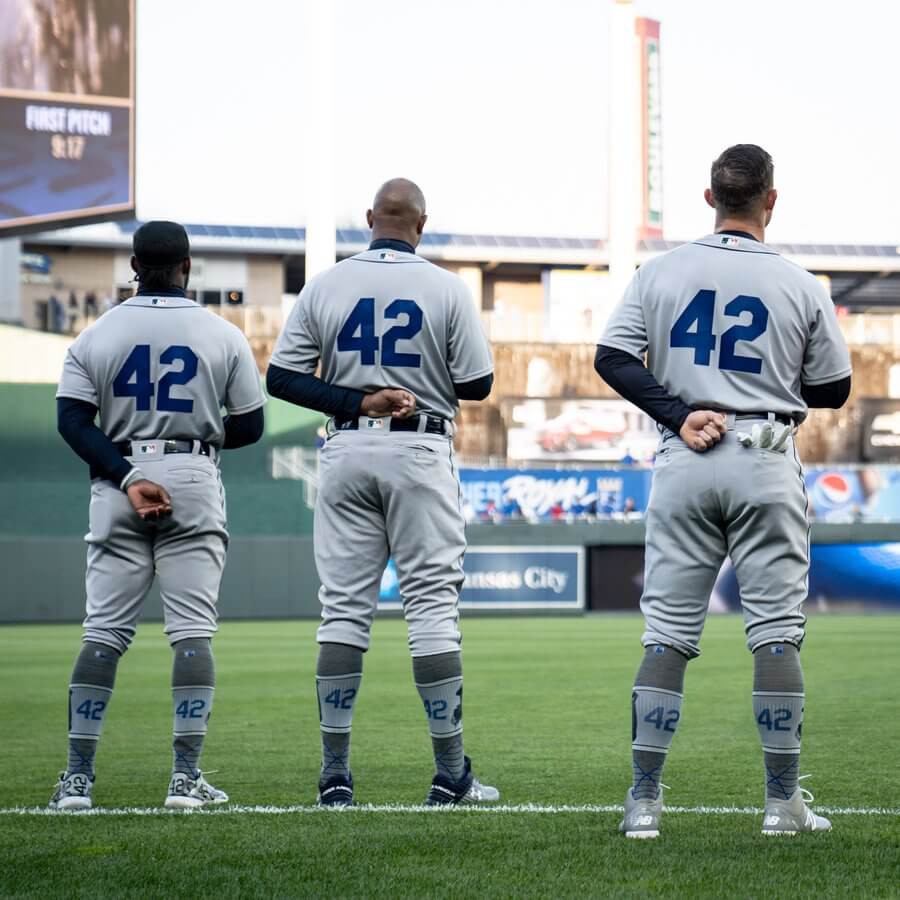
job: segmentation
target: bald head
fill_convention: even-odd
[[[376,240],[388,238],[403,240],[415,247],[418,243],[427,219],[425,199],[421,189],[413,182],[403,178],[395,178],[384,183],[377,192],[371,209],[367,211],[367,221],[373,233],[371,239]]]

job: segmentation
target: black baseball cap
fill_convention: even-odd
[[[190,256],[190,246],[187,233],[183,226],[174,222],[162,220],[155,220],[144,223],[133,234],[133,252],[139,263],[146,268],[161,268],[173,266]]]

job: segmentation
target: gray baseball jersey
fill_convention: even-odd
[[[211,636],[216,630],[216,606],[227,541],[224,494],[215,457],[197,453],[164,454],[161,439],[185,439],[221,446],[224,434],[221,409],[236,414],[249,412],[265,404],[258,370],[246,339],[238,329],[184,297],[139,295],[106,314],[81,334],[68,351],[57,396],[87,401],[99,407],[100,427],[115,443],[130,440],[136,448],[132,460],[148,478],[165,486],[172,497],[173,516],[158,523],[143,522],[133,510],[125,494],[110,482],[95,478],[91,487],[86,580],[87,608],[84,638],[113,646],[123,653],[132,640],[144,599],[156,574],[163,600],[166,633],[172,643],[186,638]]]
[[[799,645],[804,635],[803,602],[806,598],[808,570],[808,529],[804,480],[792,438],[788,438],[784,453],[740,444],[737,431],[752,432],[753,421],[735,420],[735,413],[761,413],[758,424],[781,428],[777,414],[800,421],[808,414],[799,387],[838,380],[851,373],[849,356],[829,296],[819,281],[763,244],[740,236],[713,234],[649,261],[636,273],[599,343],[643,357],[659,382],[690,406],[729,411],[726,435],[706,453],[692,452],[677,435],[665,430],[658,450],[646,520],[645,580],[641,606],[646,622],[643,643],[672,645],[690,657],[696,656],[711,592],[725,556],[731,557],[740,588],[749,649],[786,640]]]
[[[114,441],[155,438],[197,439],[221,446],[224,436],[222,409],[231,414],[244,414],[265,404],[258,370],[246,338],[236,327],[188,299],[176,296],[153,297],[139,294],[108,312],[78,337],[67,353],[57,395],[86,401],[100,408],[100,429]]]
[[[315,516],[314,546],[324,616],[317,640],[368,648],[383,573],[390,555],[396,563],[413,656],[426,656],[458,649],[458,602],[465,537],[451,435],[391,430],[388,419],[362,420],[359,429],[332,433],[321,453]],[[482,377],[493,370],[490,349],[469,292],[458,277],[410,253],[389,249],[364,251],[316,277],[305,286],[279,338],[271,363],[298,372],[312,373],[321,359],[321,375],[327,382],[368,392],[385,387],[402,387],[415,394],[418,409],[450,420],[459,406],[452,386]]]
[[[387,387],[403,387],[416,395],[417,409],[452,420],[459,407],[452,385],[473,380],[493,372],[492,355],[470,293],[461,278],[411,253],[388,249],[365,251],[342,262],[314,278],[303,288],[278,340],[271,362],[284,369],[312,374],[321,360],[321,377],[329,383],[368,392]]]
[[[611,317],[600,343],[642,358],[647,352],[647,366],[666,389],[693,407],[736,411],[772,411],[802,421],[808,411],[800,392],[801,382],[813,386],[849,376],[850,360],[827,290],[816,278],[763,244],[747,238],[715,233],[649,261],[639,269]]]

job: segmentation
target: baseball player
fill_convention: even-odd
[[[310,280],[301,292],[277,342],[266,379],[271,395],[333,415],[329,438],[321,453],[314,536],[323,618],[318,634],[317,684],[323,755],[317,802],[333,807],[353,803],[353,781],[348,763],[351,723],[384,568],[392,555],[396,565],[413,660],[413,672],[432,738],[436,770],[426,804],[441,805],[495,801],[500,793],[475,779],[462,740],[462,671],[457,612],[465,538],[452,445],[452,422],[461,399],[483,400],[490,392],[493,378],[491,353],[470,293],[459,278],[415,255],[426,220],[424,196],[416,184],[399,178],[382,185],[366,218],[372,231],[371,247]],[[313,375],[321,363],[321,379]]]
[[[68,350],[57,394],[59,431],[75,452],[90,465],[92,477],[86,579],[87,608],[82,649],[76,660],[69,688],[69,757],[49,806],[58,809],[90,809],[96,749],[111,697],[119,658],[131,644],[144,598],[157,574],[165,612],[165,630],[173,649],[174,764],[165,806],[187,808],[227,802],[227,794],[207,783],[198,766],[212,706],[215,681],[211,639],[217,628],[216,602],[228,543],[223,489],[218,468],[219,451],[254,443],[262,435],[264,397],[257,368],[247,341],[236,327],[208,313],[185,295],[191,265],[188,237],[181,224],[152,220],[134,232],[132,265],[139,285],[138,293],[85,330]]]
[[[771,156],[756,145],[738,145],[725,150],[713,164],[705,201],[716,210],[715,232],[647,262],[638,270],[608,323],[597,352],[595,369],[615,390],[651,415],[662,429],[646,523],[645,582],[641,605],[645,618],[644,655],[632,693],[633,786],[627,794],[621,830],[631,838],[654,838],[659,832],[662,801],[660,780],[666,755],[680,719],[686,663],[697,655],[711,589],[725,556],[730,555],[740,586],[748,646],[754,657],[753,709],[763,747],[766,778],[764,835],[828,830],[831,824],[806,806],[811,796],[797,787],[804,688],[799,652],[804,636],[809,551],[804,482],[792,435],[811,407],[841,407],[849,395],[851,367],[830,297],[818,279],[784,259],[763,242],[776,200]]]

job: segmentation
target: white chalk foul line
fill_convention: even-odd
[[[0,808],[0,816],[109,816],[226,815],[362,814],[370,813],[485,814],[579,814],[622,813],[622,805],[555,805],[521,804],[509,805],[446,807],[428,807],[416,805],[360,805],[342,808],[324,808],[311,805],[265,806],[228,805],[190,810],[170,810],[160,807],[100,807],[85,811],[58,811],[43,807],[22,807]],[[707,815],[762,815],[763,809],[758,807],[700,806],[687,807],[666,805],[665,813]],[[815,806],[815,811],[828,815],[867,816],[900,816],[900,809],[879,807],[839,807]]]

